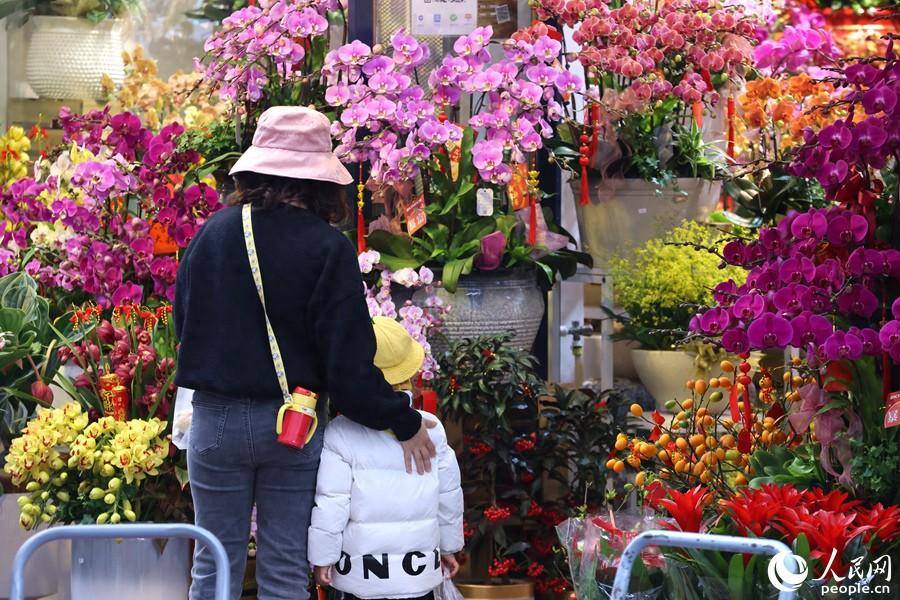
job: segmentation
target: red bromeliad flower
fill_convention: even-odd
[[[842,575],[846,573],[847,567],[842,560],[846,546],[859,535],[871,529],[869,525],[852,526],[856,518],[856,513],[849,513],[843,514],[831,511],[819,510],[811,514],[800,515],[802,519],[797,528],[801,532],[805,534],[810,544],[810,557],[819,560],[823,565],[827,565],[834,552],[835,558],[832,567],[835,574]]]
[[[669,489],[669,498],[658,500],[657,505],[665,509],[675,520],[681,531],[692,532],[700,532],[704,508],[711,496],[704,486],[697,486],[684,493]]]
[[[760,490],[752,490],[748,489],[730,499],[722,501],[721,505],[733,521],[742,536],[748,536],[748,531],[756,537],[762,537],[770,528],[770,519],[777,509],[777,505],[773,505],[770,497]]]
[[[876,539],[882,543],[890,543],[900,535],[900,506],[893,505],[885,508],[880,502],[870,508],[858,508],[856,521],[857,525],[872,527],[865,534],[866,543]]]
[[[854,509],[860,505],[862,501],[856,500],[848,500],[849,494],[836,489],[830,491],[826,494],[821,488],[813,488],[803,493],[805,501],[810,504],[810,510],[816,509],[828,511],[841,512],[845,512]]]

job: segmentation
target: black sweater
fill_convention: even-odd
[[[337,410],[352,420],[376,430],[391,429],[400,440],[407,440],[419,430],[421,415],[411,408],[406,394],[394,392],[373,363],[376,344],[353,245],[339,232],[309,211],[285,205],[274,209],[253,211],[253,225],[268,313],[280,347],[289,385],[327,394]],[[178,273],[174,314],[176,331],[180,341],[176,383],[187,388],[235,398],[263,399],[281,396],[268,344],[262,307],[253,283],[242,232],[240,207],[228,207],[213,215],[197,234],[182,257]]]

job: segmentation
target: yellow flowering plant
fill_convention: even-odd
[[[724,244],[725,236],[717,229],[691,221],[684,221],[680,226],[625,253],[615,256],[610,263],[611,274],[615,283],[615,303],[626,315],[615,315],[624,324],[624,331],[617,337],[638,341],[644,349],[672,349],[683,336],[683,328],[695,312],[693,308],[712,300],[712,289],[725,278],[743,282],[746,273],[743,269],[735,267],[720,268],[721,259],[717,253]]]
[[[118,523],[124,521],[153,521],[167,518],[160,511],[159,495],[155,493],[153,483],[169,476],[170,442],[165,435],[167,423],[156,418],[146,419],[118,420],[110,416],[100,417],[84,411],[79,403],[70,403],[59,409],[40,409],[23,431],[11,444],[4,469],[15,485],[24,487],[27,493],[19,498],[21,527],[31,528],[41,523]]]
[[[0,137],[0,189],[6,188],[15,181],[28,176],[31,160],[29,153],[38,144],[41,156],[46,156],[46,150],[41,146],[47,141],[47,133],[45,129],[36,125],[27,132],[20,126],[11,126]]]
[[[102,81],[106,101],[115,103],[118,109],[128,111],[140,117],[147,128],[156,131],[166,125],[176,122],[183,124],[188,130],[207,128],[228,113],[229,105],[224,102],[204,84],[201,74],[197,72],[186,73],[178,71],[165,80],[160,78],[157,61],[144,55],[142,46],[137,46],[132,52],[123,52],[123,60],[125,67],[125,80],[118,89],[113,80],[104,74]]]

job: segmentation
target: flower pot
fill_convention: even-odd
[[[455,584],[463,597],[470,600],[533,600],[534,596],[533,584],[530,582],[513,582],[506,584],[487,584],[461,583]]]
[[[140,539],[130,540],[72,540],[71,548],[70,599],[88,598],[92,600],[118,600],[125,598],[132,600],[168,600],[187,597],[190,584],[191,542],[185,539],[158,540]]]
[[[579,229],[582,249],[592,255],[596,266],[603,267],[613,255],[642,244],[676,226],[686,219],[705,220],[716,208],[720,196],[721,182],[702,179],[679,178],[673,186],[661,189],[654,184],[641,179],[607,178],[590,178],[589,183],[590,195],[588,204],[582,206],[578,200],[580,193],[580,180],[573,180]]]
[[[53,16],[36,16],[31,19],[33,27],[26,59],[26,77],[32,88],[41,98],[60,99],[97,99],[103,96],[101,77],[107,74],[118,87],[124,81],[123,46],[120,20],[108,20],[96,24],[81,18]]]
[[[0,558],[0,599],[8,598],[10,587],[11,569],[14,556],[24,542],[36,533],[22,529],[19,524],[19,511],[17,500],[24,494],[12,493],[0,494]],[[55,575],[58,568],[59,549],[53,545],[45,545],[37,551],[26,565],[24,595],[28,598],[36,598],[55,594],[58,589],[58,579]]]
[[[533,274],[529,272],[484,273],[478,272],[460,278],[456,292],[452,293],[443,288],[437,288],[436,294],[451,311],[445,316],[441,332],[432,342],[432,350],[436,357],[448,349],[448,342],[485,335],[512,334],[511,343],[517,348],[530,350],[534,343],[544,312],[544,296],[538,287]],[[413,296],[415,302],[424,303],[426,291],[420,288]]]
[[[665,410],[665,402],[674,399],[681,401],[689,397],[690,393],[685,386],[686,381],[693,379],[708,379],[725,375],[718,366],[698,370],[693,355],[685,351],[677,350],[648,350],[635,348],[630,351],[635,370],[641,382],[656,401],[658,410]],[[755,370],[764,356],[762,352],[752,352],[748,361]],[[719,408],[725,406],[729,397],[723,393],[723,399],[715,403],[709,403],[709,406]],[[732,361],[739,360],[731,356]]]

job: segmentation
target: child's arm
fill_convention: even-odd
[[[464,546],[463,525],[463,515],[464,507],[459,468],[454,450],[447,444],[446,435],[442,426],[438,426],[437,454],[439,483],[440,487],[438,518],[440,529],[440,553],[445,554],[453,554],[462,550]]]
[[[337,563],[341,554],[343,532],[349,520],[350,498],[352,479],[351,465],[342,453],[342,438],[339,427],[329,426],[326,430],[323,449],[318,474],[315,503],[312,514],[308,540],[308,557],[311,565],[328,567]]]

